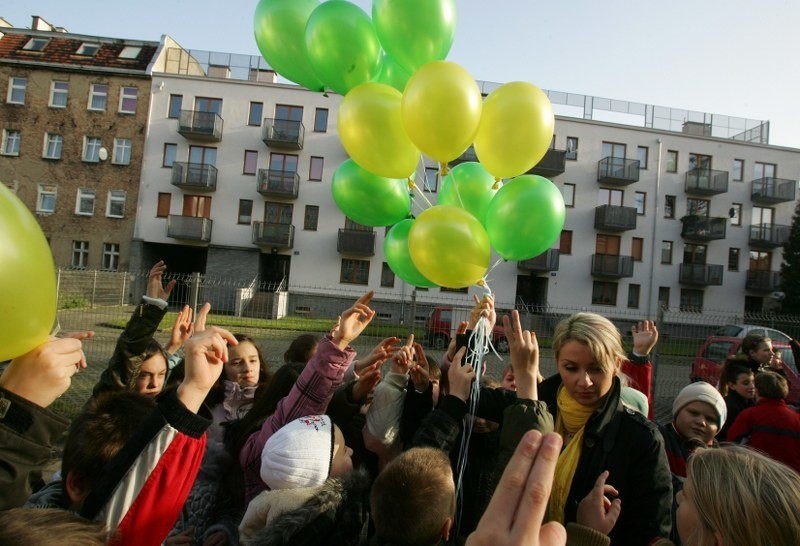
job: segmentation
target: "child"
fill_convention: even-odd
[[[0,512],[0,544],[7,546],[55,546],[70,545],[93,546],[105,546],[110,539],[102,523],[91,522],[72,513],[52,508],[33,509],[27,508],[17,508],[11,510]]]
[[[726,440],[729,428],[735,421],[738,415],[746,409],[755,405],[755,392],[754,373],[747,365],[747,361],[740,357],[728,357],[723,365],[720,376],[718,390],[725,400],[727,411],[727,419],[717,436],[722,441]]]

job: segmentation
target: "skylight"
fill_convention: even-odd
[[[136,59],[139,55],[142,49],[141,47],[135,46],[125,46],[119,54],[118,57],[122,59]]]
[[[88,56],[93,56],[97,53],[100,48],[100,44],[96,43],[89,43],[83,42],[76,52],[77,55]]]
[[[23,48],[24,50],[33,51],[41,51],[45,48],[49,41],[49,39],[43,38],[31,38],[25,45]]]

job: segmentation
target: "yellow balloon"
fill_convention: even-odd
[[[414,73],[406,86],[402,99],[402,116],[405,129],[412,141],[420,151],[439,162],[444,163],[456,158],[466,150],[474,139],[481,119],[482,99],[480,90],[476,82],[467,71],[456,63],[445,61],[435,61],[425,65]]]
[[[388,85],[377,83],[365,83],[351,90],[344,98],[339,108],[338,119],[339,136],[346,151],[357,164],[368,171],[387,178],[407,178],[415,171],[420,158],[419,152],[408,137],[403,127],[401,116],[401,93]]]
[[[424,277],[438,285],[449,288],[463,288],[476,283],[485,275],[489,265],[491,252],[488,234],[477,219],[464,209],[446,205],[438,205],[425,210],[414,221],[409,231],[408,246],[411,259],[414,265]]]
[[[550,146],[554,130],[554,114],[548,97],[536,86],[527,82],[510,82],[496,89],[488,95],[484,102],[480,126],[474,141],[474,148],[480,163],[494,176],[500,178],[511,178],[527,172],[541,160]]]

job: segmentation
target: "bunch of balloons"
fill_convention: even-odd
[[[414,286],[460,288],[479,282],[488,271],[492,247],[505,260],[524,260],[541,254],[556,241],[564,225],[565,208],[560,192],[548,179],[526,174],[541,160],[551,143],[555,120],[548,97],[537,87],[527,82],[513,82],[498,87],[484,99],[476,82],[462,66],[445,60],[455,35],[455,0],[373,0],[372,17],[347,0],[260,0],[255,13],[255,37],[262,55],[280,75],[314,91],[330,89],[344,96],[338,112],[339,137],[350,158],[337,169],[332,184],[333,199],[347,216],[367,226],[394,226],[386,236],[384,247],[387,263],[396,275]],[[411,214],[413,178],[423,154],[439,163],[444,176],[438,202],[414,218]],[[462,163],[447,174],[447,164],[462,155],[472,145],[480,163]],[[501,178],[511,180],[499,187]]]

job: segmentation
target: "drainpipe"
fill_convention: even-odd
[[[663,216],[663,208],[660,199],[660,190],[662,151],[663,144],[661,136],[657,140],[658,146],[655,193],[655,213],[652,224],[651,245],[650,276],[650,287],[647,304],[648,316],[652,319],[656,314],[657,310],[653,306],[654,298],[658,304],[657,296],[653,298],[658,288],[655,278],[656,252],[656,237],[658,220]]]

